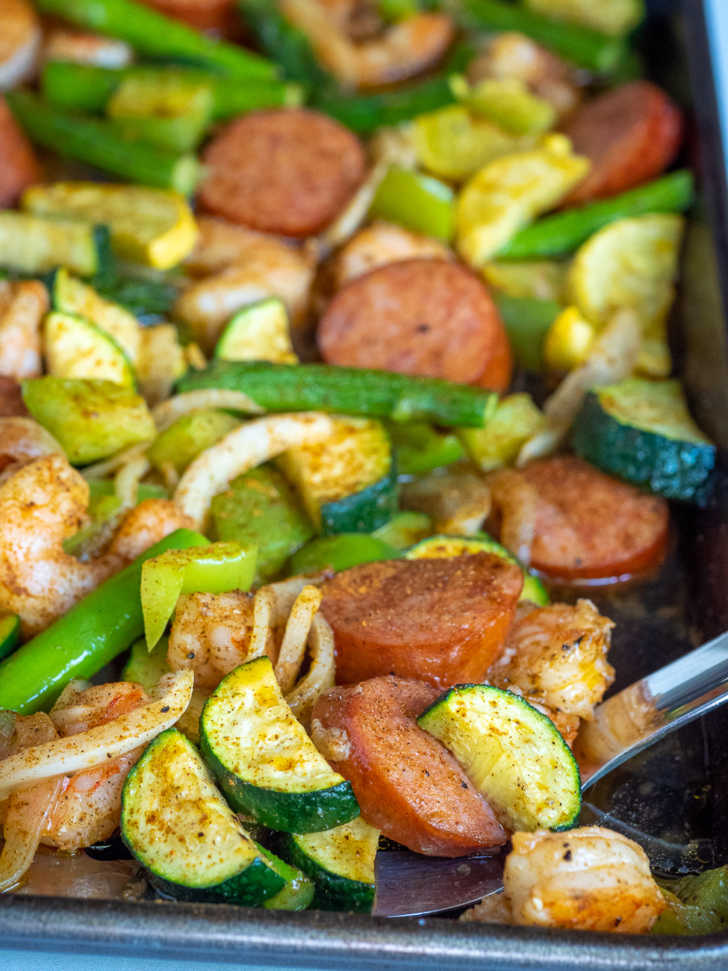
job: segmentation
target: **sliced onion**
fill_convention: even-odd
[[[304,660],[307,642],[313,619],[319,608],[322,597],[321,591],[316,586],[308,585],[303,588],[292,607],[287,621],[283,639],[275,667],[275,673],[282,692],[286,695],[293,687]]]
[[[229,481],[289,449],[320,442],[333,433],[333,421],[326,415],[315,412],[272,415],[248,422],[231,432],[216,444],[206,450],[190,464],[181,479],[173,500],[181,510],[192,518],[198,528],[203,528],[211,499],[226,487]]]
[[[201,389],[176,395],[159,404],[153,409],[152,414],[157,429],[161,432],[172,424],[179,418],[192,412],[203,409],[216,408],[228,409],[254,415],[263,413],[264,409],[246,394],[234,390],[218,389]]]
[[[316,241],[317,249],[317,255],[320,260],[324,258],[354,235],[365,221],[378,187],[389,167],[389,162],[385,158],[376,163],[365,180],[345,208],[339,215],[333,224],[328,227]]]
[[[194,675],[190,669],[164,675],[153,693],[154,699],[148,704],[88,731],[35,746],[0,762],[0,800],[20,788],[57,775],[66,775],[97,766],[145,744],[175,723],[187,708],[192,694]]]
[[[84,468],[83,473],[85,479],[102,479],[107,477],[126,465],[131,461],[145,454],[152,440],[149,440],[126,448],[107,459]]]
[[[308,673],[296,685],[286,698],[288,704],[298,719],[306,726],[310,720],[311,711],[318,697],[334,685],[335,675],[334,635],[331,627],[321,614],[317,613],[313,618],[308,641],[311,657],[311,661]]]

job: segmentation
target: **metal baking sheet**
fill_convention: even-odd
[[[594,971],[672,966],[683,971],[708,971],[728,962],[728,933],[698,938],[635,937],[563,932],[459,923],[448,917],[390,920],[309,911],[299,914],[153,901],[103,901],[24,896],[0,897],[0,940],[4,947],[42,951],[160,958],[305,968],[487,968],[491,971],[539,969]],[[708,510],[679,512],[672,554],[659,579],[602,604],[618,621],[613,658],[620,684],[627,683],[728,627],[728,190],[703,0],[654,0],[642,38],[648,71],[686,107],[690,118],[685,161],[696,170],[700,197],[687,234],[680,294],[674,318],[674,339],[691,402],[700,423],[721,447],[722,482]],[[683,872],[728,862],[728,713],[720,711],[644,756],[636,769],[613,774],[588,797],[598,811],[609,810],[618,824],[641,834],[657,866],[665,872]]]

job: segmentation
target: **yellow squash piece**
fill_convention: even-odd
[[[595,327],[583,317],[577,307],[571,306],[564,309],[555,319],[545,337],[543,347],[544,362],[549,370],[560,372],[569,371],[585,362],[588,356],[595,339],[596,333]]]
[[[197,228],[190,206],[181,194],[171,191],[135,185],[93,183],[89,182],[61,182],[48,185],[34,186],[27,190],[22,199],[23,209],[38,215],[79,220],[94,224],[106,224],[109,228],[113,249],[119,256],[158,269],[168,269],[178,264],[191,253],[197,239]]]
[[[458,434],[472,461],[485,473],[515,462],[522,446],[533,436],[543,429],[545,422],[544,416],[528,393],[518,393],[504,397],[499,403],[494,415],[484,428],[464,428],[459,430]]]
[[[573,154],[570,141],[564,135],[549,135],[544,138],[538,147],[501,158],[489,163],[467,182],[459,196],[457,208],[457,247],[462,257],[473,267],[482,267],[526,224],[540,214],[554,207],[587,174],[590,164],[587,159]]]
[[[591,28],[611,36],[620,36],[631,30],[640,23],[644,15],[644,0],[526,0],[526,6],[536,12]]]
[[[642,345],[636,368],[638,372],[655,377],[667,377],[672,367],[666,335],[666,322],[674,297],[680,245],[684,227],[684,218],[673,214],[654,214],[616,221],[592,236],[578,251],[571,266],[567,282],[568,298],[587,319],[598,327],[603,327],[620,309],[631,309],[637,314],[642,331]]]
[[[517,298],[528,298],[558,302],[563,302],[564,290],[569,266],[568,262],[543,260],[538,261],[503,262],[495,261],[485,264],[482,270],[486,283],[506,296]]]

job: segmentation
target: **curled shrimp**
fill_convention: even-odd
[[[42,456],[57,453],[62,454],[62,448],[49,432],[32,419],[24,417],[0,417],[0,473],[16,471],[14,467]]]
[[[41,40],[41,29],[32,3],[27,0],[3,0],[1,15],[2,29],[0,33],[0,90],[11,89],[33,74],[36,59]]]
[[[418,13],[386,28],[379,36],[356,43],[342,28],[341,18],[331,17],[327,4],[317,0],[281,0],[281,10],[286,19],[306,34],[319,60],[342,84],[355,88],[370,88],[399,82],[416,76],[438,62],[446,52],[454,37],[454,25],[449,15],[434,13]]]
[[[399,226],[381,221],[378,221],[361,230],[339,251],[334,262],[334,285],[337,290],[348,282],[383,265],[415,258],[450,258],[452,254],[445,245],[435,240],[409,231]]]
[[[614,679],[614,670],[607,660],[613,622],[599,613],[590,601],[581,598],[575,606],[556,604],[536,609],[520,608],[501,657],[490,669],[487,676],[489,681],[500,687],[520,689],[527,698],[567,716],[590,719],[594,708]]]
[[[72,852],[111,836],[119,824],[123,784],[130,769],[144,750],[140,747],[93,768],[77,772],[70,776],[63,777],[62,784],[42,835],[42,843],[67,852]],[[149,700],[142,687],[137,684],[119,682],[90,687],[76,696],[68,707],[54,709],[50,715],[56,727],[63,736],[78,734],[110,721],[132,711]]]
[[[651,873],[647,856],[639,845],[618,833],[594,825],[562,833],[541,832],[512,834],[513,850],[506,859],[504,875],[505,895],[511,906],[513,923],[621,933],[646,933],[667,904]]]
[[[26,281],[18,282],[0,281],[0,373],[19,380],[40,375],[42,371],[41,350],[41,321],[48,308],[48,300],[46,288],[39,281]]]

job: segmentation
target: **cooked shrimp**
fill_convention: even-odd
[[[41,352],[41,321],[48,308],[47,290],[39,281],[12,282],[0,280],[0,373],[19,380],[40,375],[42,371]]]
[[[557,711],[591,720],[594,708],[614,679],[614,670],[605,658],[609,649],[613,622],[599,613],[589,600],[580,599],[575,606],[556,604],[537,609],[521,608],[509,635],[503,655],[489,670],[487,677],[491,683],[507,688],[515,685],[528,697]]]
[[[50,31],[46,36],[43,51],[44,60],[61,60],[94,65],[107,68],[121,68],[130,64],[133,56],[132,49],[124,42],[115,38],[105,37],[96,34],[57,28]]]
[[[306,313],[313,274],[313,263],[306,255],[279,239],[208,217],[201,217],[198,222],[199,238],[197,246],[186,263],[187,273],[204,278],[191,284],[180,296],[175,307],[175,315],[191,328],[197,340],[207,349],[213,346],[222,327],[239,308],[266,297],[277,296],[286,304],[294,325],[302,321]]]
[[[418,75],[439,61],[448,49],[454,37],[454,24],[447,14],[431,13],[418,13],[386,28],[377,38],[356,43],[341,28],[336,17],[331,17],[326,5],[317,0],[282,0],[280,6],[284,16],[307,35],[319,60],[342,84],[357,88],[367,88],[396,83]]]
[[[10,466],[16,463],[23,464],[36,458],[55,453],[63,454],[61,446],[46,429],[32,419],[24,417],[0,417],[0,474]]]
[[[495,34],[488,44],[485,52],[472,61],[468,69],[468,77],[473,83],[486,78],[520,80],[529,86],[534,93],[550,102],[561,117],[572,111],[579,102],[581,94],[572,69],[554,54],[525,35],[513,32]]]
[[[380,266],[395,262],[419,257],[448,258],[452,255],[446,246],[430,238],[413,233],[399,226],[381,221],[377,221],[359,232],[339,251],[334,263],[334,285],[337,290],[351,280],[364,274]]]
[[[119,825],[122,788],[128,773],[143,751],[142,746],[136,749],[96,767],[78,772],[64,779],[60,793],[53,807],[42,837],[42,843],[67,852],[72,852],[109,837]],[[77,734],[106,723],[135,709],[149,700],[141,685],[122,682],[90,687],[75,697],[68,708],[54,709],[51,714],[52,720],[63,736]]]
[[[108,549],[107,558],[120,558],[126,561],[130,561],[177,529],[194,527],[192,520],[187,516],[170,500],[160,499],[149,499],[142,502],[126,514]]]
[[[506,860],[504,875],[505,894],[511,905],[513,923],[518,924],[625,933],[646,933],[667,904],[651,873],[647,856],[639,845],[618,833],[599,827],[585,827],[563,833],[541,832],[512,834],[513,849]]]
[[[253,596],[239,591],[217,595],[197,593],[181,597],[178,602],[169,639],[167,659],[171,670],[190,669],[194,671],[196,688],[214,688],[224,676],[245,661],[248,656],[253,625]],[[266,652],[275,660],[273,639],[269,636]]]
[[[24,636],[35,634],[64,612],[113,571],[114,564],[110,559],[83,564],[63,551],[62,542],[76,532],[85,522],[88,502],[88,486],[80,474],[71,467],[63,455],[53,454],[35,459],[23,466],[0,485],[0,521],[4,525],[0,534],[0,608],[20,616]]]
[[[27,0],[0,0],[0,62],[0,90],[9,89],[29,78],[33,73],[41,39],[41,30],[32,4]]]

